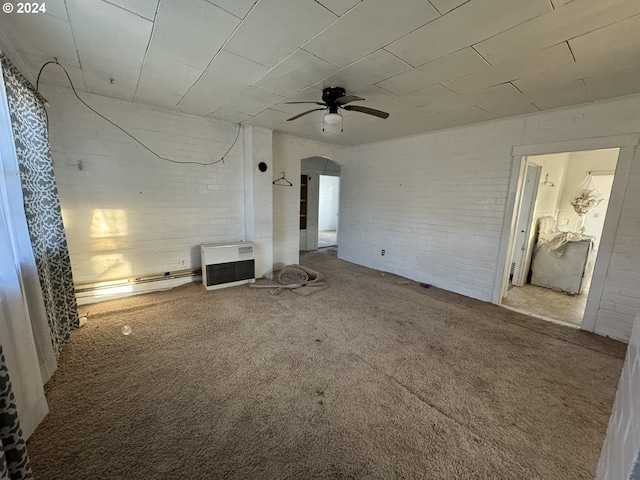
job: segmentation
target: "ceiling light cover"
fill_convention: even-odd
[[[324,120],[327,125],[334,126],[341,124],[342,120],[342,116],[340,114],[336,113],[328,113],[324,115]]]

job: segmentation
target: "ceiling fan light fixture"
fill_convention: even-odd
[[[342,122],[342,116],[338,113],[326,113],[324,117],[324,121],[327,125],[334,126],[340,125]]]

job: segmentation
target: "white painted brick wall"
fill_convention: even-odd
[[[200,243],[244,240],[245,235],[244,176],[243,133],[225,161],[214,166],[178,165],[158,160],[128,137],[84,107],[67,89],[48,86],[43,91],[50,104],[50,139],[55,172],[67,235],[75,282],[91,282],[200,267]],[[84,94],[84,98],[102,113],[136,136],[159,154],[180,161],[206,162],[219,159],[235,140],[238,126],[161,111],[147,107],[94,95]],[[95,224],[92,231],[92,222],[102,210],[107,211],[106,219],[119,220],[119,224],[108,225],[103,238],[99,238]],[[120,231],[116,237],[108,232]],[[81,160],[83,169],[77,169]]]
[[[499,263],[498,256],[512,165],[512,147],[640,132],[640,95],[568,108],[360,146],[348,149],[342,170],[339,253],[340,258],[374,268],[388,271],[486,301],[490,301],[496,276],[502,275],[504,266]],[[629,178],[604,292],[596,320],[596,332],[620,339],[629,340],[634,310],[640,301],[640,149],[637,150]],[[383,248],[387,251],[384,257],[379,254]]]
[[[621,375],[614,405],[596,475],[596,480],[627,480],[640,478],[640,435],[640,310],[635,319],[635,324],[628,348],[625,363]],[[631,475],[635,465],[635,477]]]

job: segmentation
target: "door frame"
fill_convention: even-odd
[[[529,244],[537,200],[539,183],[541,175],[542,167],[527,159],[527,157],[523,157],[523,175],[521,193],[517,198],[519,199],[516,217],[516,227],[514,230],[514,239],[509,268],[518,256],[519,258],[515,267],[511,284],[515,286],[523,286],[526,282],[526,278],[528,271],[526,267],[529,250]],[[516,251],[518,247],[516,240],[518,237],[518,229],[522,219],[523,207],[529,208],[526,215],[523,240],[521,253]],[[530,172],[530,166],[536,169],[532,178],[533,184],[532,196],[527,206],[525,202],[526,183],[529,178]]]
[[[531,145],[513,146],[512,151],[511,173],[498,257],[498,268],[503,267],[502,275],[496,274],[491,302],[501,305],[507,290],[509,280],[511,252],[515,241],[516,218],[518,211],[515,207],[523,185],[523,172],[522,168],[527,156],[616,148],[620,149],[611,193],[598,254],[595,265],[582,323],[580,329],[595,331],[597,314],[604,290],[607,271],[612,256],[613,246],[632,164],[636,151],[636,146],[640,144],[640,134],[588,138]]]

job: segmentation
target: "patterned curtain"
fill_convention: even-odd
[[[44,106],[45,101],[4,55],[0,55],[21,179],[25,211],[29,233],[45,304],[54,352],[57,358],[62,348],[69,340],[71,330],[77,327],[79,321],[70,261],[48,140],[47,115]]]
[[[0,480],[27,480],[33,478],[26,447],[17,413],[15,401],[11,388],[9,376],[5,363],[5,358],[0,344],[0,439],[2,446],[0,450]]]

